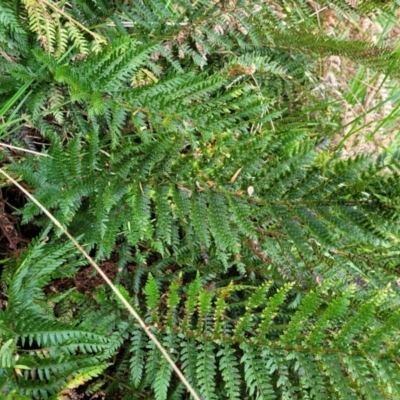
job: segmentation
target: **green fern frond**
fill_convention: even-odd
[[[399,152],[377,157],[362,155],[344,160],[333,144],[320,149],[320,135],[330,138],[344,127],[337,94],[317,95],[323,56],[336,54],[396,79],[398,56],[391,47],[347,41],[328,35],[320,28],[323,9],[356,22],[368,10],[380,10],[382,19],[395,9],[375,1],[350,5],[346,0],[320,1],[321,9],[305,0],[294,2],[200,2],[73,0],[69,3],[25,0],[21,4],[5,0],[0,7],[0,102],[5,103],[1,135],[12,143],[24,146],[13,120],[21,113],[26,129],[35,132],[36,155],[20,152],[1,160],[102,264],[129,303],[133,303],[202,398],[257,399],[400,398],[398,380],[398,299]],[[23,224],[32,222],[42,233],[21,255],[3,263],[1,285],[8,302],[0,299],[0,391],[40,398],[59,397],[78,387],[92,397],[99,388],[113,398],[185,399],[186,393],[153,342],[127,316],[124,308],[101,282],[80,268],[86,266],[32,202],[17,210]],[[15,203],[3,185],[6,214]],[[389,97],[395,108],[387,120],[395,122],[397,96]],[[19,101],[22,85],[30,85]],[[76,283],[84,276],[85,290]]]

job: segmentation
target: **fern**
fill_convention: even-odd
[[[191,283],[184,309],[176,315],[179,319],[171,320],[170,311],[162,312],[162,308],[157,311],[158,331],[164,338],[164,345],[176,352],[180,349],[184,370],[203,395],[211,398],[216,397],[215,374],[219,357],[218,368],[221,372],[226,393],[229,398],[241,398],[245,382],[250,394],[258,393],[260,398],[273,398],[272,381],[286,393],[296,390],[289,383],[289,368],[284,361],[297,363],[293,371],[300,371],[295,379],[304,391],[311,390],[311,375],[319,381],[318,393],[332,393],[332,387],[350,396],[349,388],[337,384],[332,362],[340,363],[340,370],[355,362],[349,370],[351,374],[359,374],[361,367],[351,357],[340,362],[335,353],[352,354],[380,363],[381,353],[364,353],[361,349],[373,340],[376,345],[388,335],[396,334],[397,329],[393,322],[385,324],[385,331],[379,322],[382,306],[387,295],[382,291],[368,298],[355,315],[351,308],[357,304],[357,294],[350,288],[345,294],[335,295],[328,286],[306,295],[298,307],[291,311],[287,301],[294,294],[289,284],[269,294],[270,283],[250,291],[250,295],[244,304],[231,294],[245,289],[231,284],[221,290],[218,298],[213,305],[214,294],[207,289],[200,289],[199,277]],[[47,349],[43,357],[42,350],[35,350],[20,360],[21,364],[35,370],[39,380],[47,379],[50,383],[40,389],[36,382],[21,384],[21,391],[37,397],[44,390],[55,393],[55,386],[61,384],[59,370],[63,374],[88,373],[83,381],[92,379],[95,364],[107,355],[114,342],[126,329],[120,325],[118,337],[107,339],[103,334],[113,328],[114,324],[98,328],[97,334],[77,325],[69,325],[58,321],[47,312],[33,319],[29,315],[31,308],[23,310],[24,319],[14,323],[8,334],[18,338],[20,346],[34,346]],[[131,359],[132,382],[137,387],[142,378],[143,369],[146,365],[146,381],[151,384],[158,399],[165,397],[172,378],[171,372],[166,365],[162,366],[156,351],[136,326],[133,332],[131,345],[127,349]],[[17,269],[10,283],[10,304],[16,304],[3,317],[3,326],[14,320],[13,314],[19,312],[15,296],[32,296],[27,288],[21,294],[12,289],[28,271],[30,259],[44,256],[37,245],[37,254],[33,247],[26,255],[21,268]],[[234,330],[216,328],[217,342],[204,324],[181,324],[180,319],[187,320],[196,309],[195,299],[198,304],[198,321],[207,321],[207,315],[213,312],[216,323],[228,327],[231,313],[235,310],[236,318],[242,315],[240,325]],[[160,304],[154,279],[149,275],[146,291],[147,295],[146,305],[150,311]],[[273,350],[269,353],[267,365],[270,372],[266,375],[260,363],[267,355],[256,350],[268,342]],[[170,284],[170,304],[177,305],[177,281]],[[251,317],[260,324],[257,330],[243,323]],[[321,381],[319,368],[325,371],[327,378]],[[64,351],[69,362],[61,362],[60,356]],[[249,336],[246,342],[240,343],[245,330]],[[145,347],[149,348],[148,359],[144,365]],[[48,277],[53,274],[52,268],[42,272]],[[371,339],[364,334],[364,329],[369,326]],[[68,248],[53,256],[58,260]],[[82,362],[82,356],[74,355],[78,351],[84,354],[85,366]],[[388,382],[382,382],[382,390],[393,390],[385,388]],[[3,366],[6,371],[11,366],[7,361]],[[354,393],[364,391],[361,384]],[[90,313],[97,319],[95,307]],[[287,322],[279,323],[284,314]],[[119,341],[114,353],[124,342]],[[243,370],[245,381],[239,380]],[[274,373],[277,369],[281,372],[276,378]],[[2,352],[6,355],[6,347],[2,346]],[[308,354],[319,354],[315,359]],[[47,280],[41,280],[39,286],[43,285]],[[41,299],[39,293],[32,298]],[[79,359],[80,370],[75,367]],[[150,376],[157,376],[156,380],[150,380]],[[99,296],[95,302],[104,301]],[[318,368],[313,367],[316,361]]]
[[[390,77],[397,86],[399,56],[391,47],[346,41],[327,34],[320,29],[319,15],[309,1],[285,2],[283,9],[278,2],[193,2],[73,0],[67,3],[47,0],[17,2],[5,1],[0,5],[0,93],[3,139],[19,144],[17,117],[35,134],[36,150],[44,156],[21,153],[2,159],[2,164],[81,241],[112,277],[123,295],[144,318],[198,393],[205,399],[326,399],[400,398],[398,379],[398,297],[399,152],[392,151],[378,157],[361,155],[344,161],[334,145],[320,146],[321,135],[331,138],[341,127],[336,97],[329,93],[323,101],[316,95],[321,58],[336,54]],[[21,255],[5,261],[0,282],[8,303],[0,299],[0,391],[38,399],[64,396],[78,388],[94,395],[100,389],[113,398],[187,399],[187,394],[158,350],[96,276],[88,275],[84,264],[35,205],[29,201],[15,212],[23,224],[35,224],[40,233]],[[396,10],[377,1],[352,5],[344,0],[319,3],[352,21],[373,10],[388,16]],[[85,275],[85,290],[74,285]]]
[[[6,378],[2,383],[3,389],[12,388],[17,385],[19,392],[36,398],[58,393],[60,388],[65,388],[67,383],[66,377],[80,376],[83,382],[91,379],[109,366],[101,353],[106,351],[109,341],[104,337],[76,325],[58,321],[53,312],[43,300],[44,294],[42,289],[50,280],[56,269],[67,261],[66,256],[73,257],[70,244],[58,246],[58,250],[54,247],[50,253],[43,249],[43,243],[38,242],[33,244],[25,253],[18,269],[11,275],[2,277],[8,281],[9,306],[1,316],[2,331],[10,337],[6,344],[1,347],[6,357],[8,347],[17,354],[10,365],[10,358],[2,358],[2,376]],[[16,367],[20,372],[21,380],[17,380],[13,372]],[[69,268],[75,268],[83,263],[72,262]],[[18,348],[12,346],[14,342],[18,344]],[[33,350],[25,352],[24,348]],[[19,357],[19,363],[15,362]]]

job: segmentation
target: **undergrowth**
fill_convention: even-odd
[[[339,99],[331,93],[320,94],[318,66],[322,57],[338,55],[398,83],[399,55],[391,46],[329,37],[319,26],[315,11],[307,1],[285,2],[284,8],[271,1],[234,2],[90,1],[52,2],[45,0],[16,2],[7,0],[0,5],[0,132],[4,145],[2,167],[51,212],[110,276],[119,292],[138,312],[202,399],[391,399],[400,397],[399,375],[399,179],[400,155],[395,146],[379,155],[360,154],[346,160],[330,141],[343,127]],[[41,233],[2,262],[0,310],[0,391],[9,398],[60,399],[95,396],[122,398],[188,399],[189,394],[157,347],[108,286],[87,270],[87,262],[33,201],[14,211],[22,224],[36,224]],[[394,2],[361,2],[357,8],[344,1],[320,2],[321,6],[330,6],[338,16],[355,19],[372,12],[389,17],[396,9]]]

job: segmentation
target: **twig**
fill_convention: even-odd
[[[0,147],[6,147],[8,148],[17,150],[30,153],[41,156],[49,157],[53,158],[50,155],[42,153],[27,149],[22,148],[15,146],[10,145],[0,142]]]

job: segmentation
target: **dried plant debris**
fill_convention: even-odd
[[[387,149],[397,141],[397,131],[391,122],[395,105],[391,99],[391,91],[392,81],[384,74],[379,74],[359,66],[346,58],[335,55],[327,57],[323,60],[323,73],[320,84],[316,90],[320,95],[329,96],[337,99],[342,109],[342,128],[334,137],[332,141],[332,147],[340,146],[342,150],[342,156],[346,158],[353,157],[362,152],[376,155]],[[385,34],[383,31],[382,22],[376,14],[363,17],[356,21],[339,15],[332,9],[324,9],[319,16],[322,26],[329,35],[355,41],[366,41],[372,44],[380,44],[384,38],[384,46],[393,46],[400,36],[400,23],[396,23]]]
[[[20,239],[18,233],[10,216],[6,213],[5,209],[5,205],[1,190],[0,191],[0,231],[7,241],[8,243],[8,247],[14,252],[18,252],[19,250]]]

